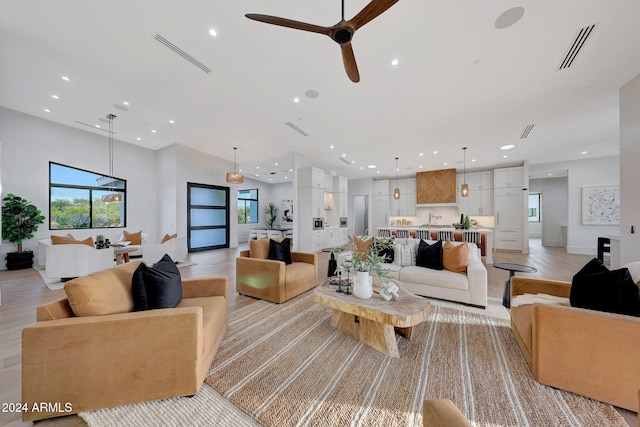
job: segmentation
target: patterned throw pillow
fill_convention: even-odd
[[[393,248],[394,252],[394,259],[392,264],[396,265],[405,266],[410,266],[415,265],[415,258],[416,260],[415,252],[412,245],[406,242],[404,243],[398,243],[394,244]]]

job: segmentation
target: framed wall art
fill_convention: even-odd
[[[603,186],[601,187],[582,187],[582,225],[620,225],[620,186]]]

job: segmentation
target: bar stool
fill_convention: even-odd
[[[441,240],[444,241],[448,240],[453,241],[454,239],[454,232],[450,230],[438,230],[437,233],[437,240]]]
[[[476,244],[479,248],[481,241],[481,236],[479,231],[462,230],[462,241]]]
[[[426,229],[417,229],[415,233],[415,238],[418,239],[426,240],[430,240],[430,230]]]
[[[267,239],[268,237],[267,230],[258,230],[258,239]]]
[[[396,233],[396,238],[409,238],[409,231],[407,230],[397,230]]]
[[[278,230],[267,230],[267,238],[272,239],[278,238],[282,238],[282,232]]]
[[[391,230],[389,229],[379,229],[377,235],[378,233],[378,237],[391,237]]]

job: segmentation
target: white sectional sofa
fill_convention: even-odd
[[[91,247],[85,244],[65,244],[53,245],[51,239],[44,239],[38,241],[38,264],[40,268],[45,270],[46,277],[57,278],[66,278],[81,277],[91,273],[113,267],[115,265],[113,248],[103,249],[99,250]]]
[[[175,263],[186,258],[187,254],[187,237],[177,237],[168,240],[163,243],[151,244],[153,243],[145,243],[143,246],[143,251],[142,256],[144,261],[148,264],[153,264],[157,262],[167,253]]]
[[[395,264],[388,264],[384,265],[390,272],[397,284],[418,295],[463,303],[486,308],[488,287],[487,271],[481,260],[480,250],[474,243],[466,243],[469,247],[469,258],[466,275],[446,270],[438,270],[412,265],[403,266]],[[413,246],[415,255],[421,239],[397,239]],[[338,266],[343,258],[351,255],[351,252],[344,252],[338,258]],[[457,246],[463,242],[452,242]],[[432,244],[436,242],[430,240],[426,242]]]

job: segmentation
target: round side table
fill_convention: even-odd
[[[509,272],[509,276],[505,283],[503,295],[503,304],[506,308],[510,308],[511,279],[515,274],[517,272],[529,273],[533,273],[537,272],[537,269],[533,267],[525,265],[510,263],[495,263],[492,265],[496,268],[510,271]]]

